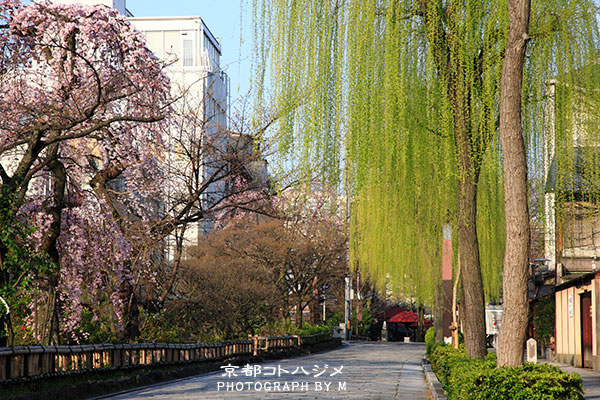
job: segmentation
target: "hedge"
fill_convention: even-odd
[[[518,367],[496,367],[496,354],[490,353],[484,358],[472,359],[467,356],[463,346],[459,349],[454,349],[450,346],[433,344],[428,346],[428,356],[432,364],[433,369],[448,395],[448,400],[461,400],[465,399],[482,400],[549,400],[553,399],[576,400],[584,399],[582,381],[579,375],[565,372],[556,367],[545,364],[526,363]]]

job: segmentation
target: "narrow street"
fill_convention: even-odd
[[[103,397],[118,400],[154,399],[159,400],[224,399],[391,399],[423,400],[431,398],[422,373],[421,363],[425,350],[424,344],[410,343],[352,342],[337,350],[296,358],[272,361],[254,365],[249,368],[224,368],[220,371],[129,392],[114,396]]]

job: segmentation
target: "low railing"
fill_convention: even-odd
[[[298,335],[290,336],[283,336],[271,337],[257,336],[253,337],[254,345],[254,355],[258,355],[258,351],[264,351],[281,350],[315,344],[327,340],[331,339],[332,335],[330,332],[324,333],[309,335],[297,336]]]
[[[242,340],[208,344],[165,344],[157,343],[60,346],[21,346],[0,348],[0,382],[30,380],[48,376],[52,376],[96,370],[111,369],[118,369],[152,365],[214,361],[243,356],[258,355],[267,352],[314,344],[331,339],[331,333],[303,336],[259,337],[255,336],[248,340]]]

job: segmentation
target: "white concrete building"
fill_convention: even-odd
[[[171,80],[173,96],[181,96],[185,94],[186,108],[198,110],[201,118],[206,121],[205,129],[209,135],[220,129],[227,129],[227,115],[229,104],[229,78],[220,67],[221,46],[218,40],[211,32],[201,18],[197,16],[183,17],[133,17],[126,7],[126,0],[54,0],[55,3],[71,4],[76,3],[93,5],[100,4],[113,7],[123,14],[129,17],[130,22],[146,36],[148,48],[160,59],[170,64],[165,71]]]
[[[173,152],[169,155],[171,166],[180,175],[192,176],[191,169],[195,167],[190,159],[180,157],[181,145],[193,146],[191,143],[205,137],[211,137],[223,146],[227,137],[226,132],[228,128],[227,113],[228,106],[229,78],[220,68],[221,47],[219,42],[213,35],[200,17],[134,17],[129,19],[133,25],[145,35],[148,48],[160,59],[168,64],[166,71],[171,81],[171,90],[174,97],[180,99],[173,105],[180,114],[189,116],[194,126],[177,123],[170,134],[168,146]],[[194,244],[204,234],[212,229],[212,221],[209,219],[187,227],[185,237],[188,244]],[[222,198],[225,187],[219,182],[210,186],[203,196],[204,207],[209,208],[211,202],[217,202]],[[217,161],[219,154],[204,154],[201,174],[205,179],[214,172],[214,166],[209,165]],[[203,121],[203,127],[198,126],[199,121]]]
[[[207,122],[206,128],[209,134],[217,130],[227,128],[227,115],[229,83],[228,77],[220,68],[221,46],[200,17],[131,17],[130,22],[146,36],[148,48],[160,59],[170,63],[166,70],[171,82],[173,95],[178,96],[186,94],[186,101],[194,100],[194,104],[186,105],[196,107],[202,112],[202,116]]]

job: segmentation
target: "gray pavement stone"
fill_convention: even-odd
[[[303,400],[314,399],[407,400],[423,400],[430,399],[430,394],[424,379],[421,363],[425,351],[424,344],[405,343],[351,342],[341,348],[327,352],[289,359],[272,361],[258,364],[261,373],[254,376],[246,376],[240,367],[234,371],[238,376],[227,376],[226,370],[197,376],[113,396],[108,398],[115,400],[128,400],[151,399],[161,400],[224,399],[295,399]]]

